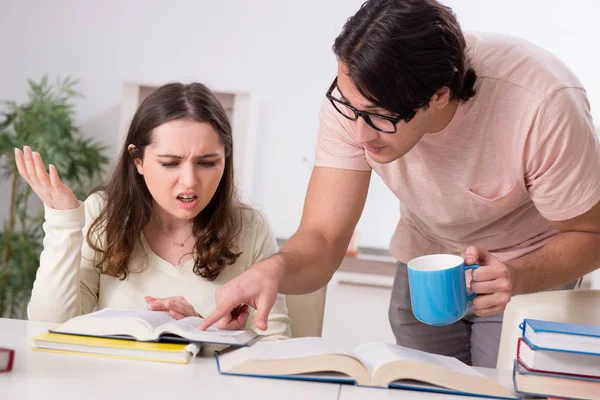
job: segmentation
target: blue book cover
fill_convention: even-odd
[[[600,326],[593,326],[549,321],[547,321],[532,319],[525,319],[524,323],[529,326],[536,332],[545,332],[592,337],[600,338]]]
[[[425,384],[420,382],[402,381],[398,381],[390,383],[389,388],[393,388],[406,390],[423,391],[427,392],[444,394],[457,395],[481,398],[502,399],[512,400],[513,399],[518,399],[518,397],[509,397],[491,396],[483,395],[467,392],[458,391],[447,389],[437,386]]]
[[[520,326],[523,332],[522,336],[527,345],[534,350],[545,350],[562,352],[577,353],[600,356],[600,326],[591,326],[558,322],[537,320],[533,319],[525,319]]]

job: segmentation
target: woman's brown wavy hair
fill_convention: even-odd
[[[170,83],[157,89],[146,98],[136,111],[121,149],[118,161],[107,184],[94,189],[92,193],[101,191],[105,199],[105,205],[97,219],[93,222],[87,235],[87,241],[91,248],[102,256],[94,262],[99,273],[126,279],[128,275],[128,261],[137,242],[141,246],[141,232],[150,220],[153,208],[153,199],[142,176],[138,174],[134,164],[134,157],[143,158],[145,148],[153,141],[153,129],[172,120],[185,120],[210,123],[218,134],[225,148],[225,161],[224,172],[215,194],[209,203],[193,220],[193,234],[196,239],[194,273],[213,281],[225,266],[233,264],[239,256],[234,241],[241,228],[241,205],[237,196],[234,180],[232,130],[226,113],[219,101],[207,87],[199,83],[184,84]],[[127,149],[131,143],[139,150],[132,156]],[[105,236],[105,242],[102,247],[96,239]]]

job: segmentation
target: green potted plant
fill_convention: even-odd
[[[88,189],[100,179],[108,159],[104,154],[105,148],[93,139],[82,137],[74,122],[74,100],[81,96],[75,89],[77,82],[69,77],[51,83],[45,75],[39,82],[29,81],[28,101],[24,103],[6,102],[0,115],[0,179],[8,182],[9,191],[1,195],[10,197],[8,218],[0,227],[0,317],[21,318],[25,316],[25,310],[39,263],[43,236],[42,226],[43,218],[43,209],[39,200],[20,176],[17,170],[14,157],[14,149],[27,145],[39,152],[46,163],[55,165],[63,181],[68,184],[80,199],[84,198]]]

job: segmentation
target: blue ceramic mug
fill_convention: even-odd
[[[438,326],[451,324],[459,320],[466,314],[469,302],[474,298],[476,294],[467,294],[465,270],[479,268],[478,264],[466,266],[462,257],[448,254],[434,254],[416,258],[408,262],[408,276],[412,308],[415,316],[419,321],[431,325]]]

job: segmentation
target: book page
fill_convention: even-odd
[[[372,376],[377,369],[390,362],[400,360],[408,360],[415,361],[431,365],[450,370],[467,375],[479,377],[486,377],[471,367],[452,357],[442,356],[387,343],[367,343],[357,347],[353,352],[358,359],[366,366]]]
[[[151,340],[155,339],[153,332],[159,326],[174,320],[167,312],[152,311],[146,310],[121,310],[106,308],[93,313],[87,314],[72,318],[55,329],[56,332],[96,336],[130,336],[138,340]]]
[[[306,358],[314,356],[333,354],[339,354],[353,357],[351,354],[334,343],[322,338],[316,337],[312,338],[300,338],[277,341],[261,341],[256,343],[249,347],[244,347],[228,353],[224,356],[220,357],[221,366],[223,370],[227,371],[233,367],[249,360],[282,360],[300,358]]]
[[[172,334],[194,341],[209,343],[236,345],[243,345],[258,336],[254,331],[248,329],[240,330],[221,330],[213,326],[204,331],[198,329],[199,325],[205,320],[203,318],[195,317],[187,317],[179,320],[174,320],[157,328],[154,333],[158,337],[162,334]]]
[[[89,314],[81,316],[80,318],[106,318],[129,319],[135,319],[145,324],[151,332],[160,326],[175,320],[168,312],[161,311],[139,310],[119,310],[106,308],[99,311]]]
[[[174,330],[177,330],[179,332],[187,332],[191,333],[202,332],[204,331],[199,331],[198,327],[205,319],[198,317],[187,317],[179,320],[174,320],[164,325],[159,328],[160,333],[167,332],[171,332],[175,333]],[[221,336],[234,336],[246,331],[247,330],[221,330],[213,325],[203,332],[220,332],[218,334]]]

